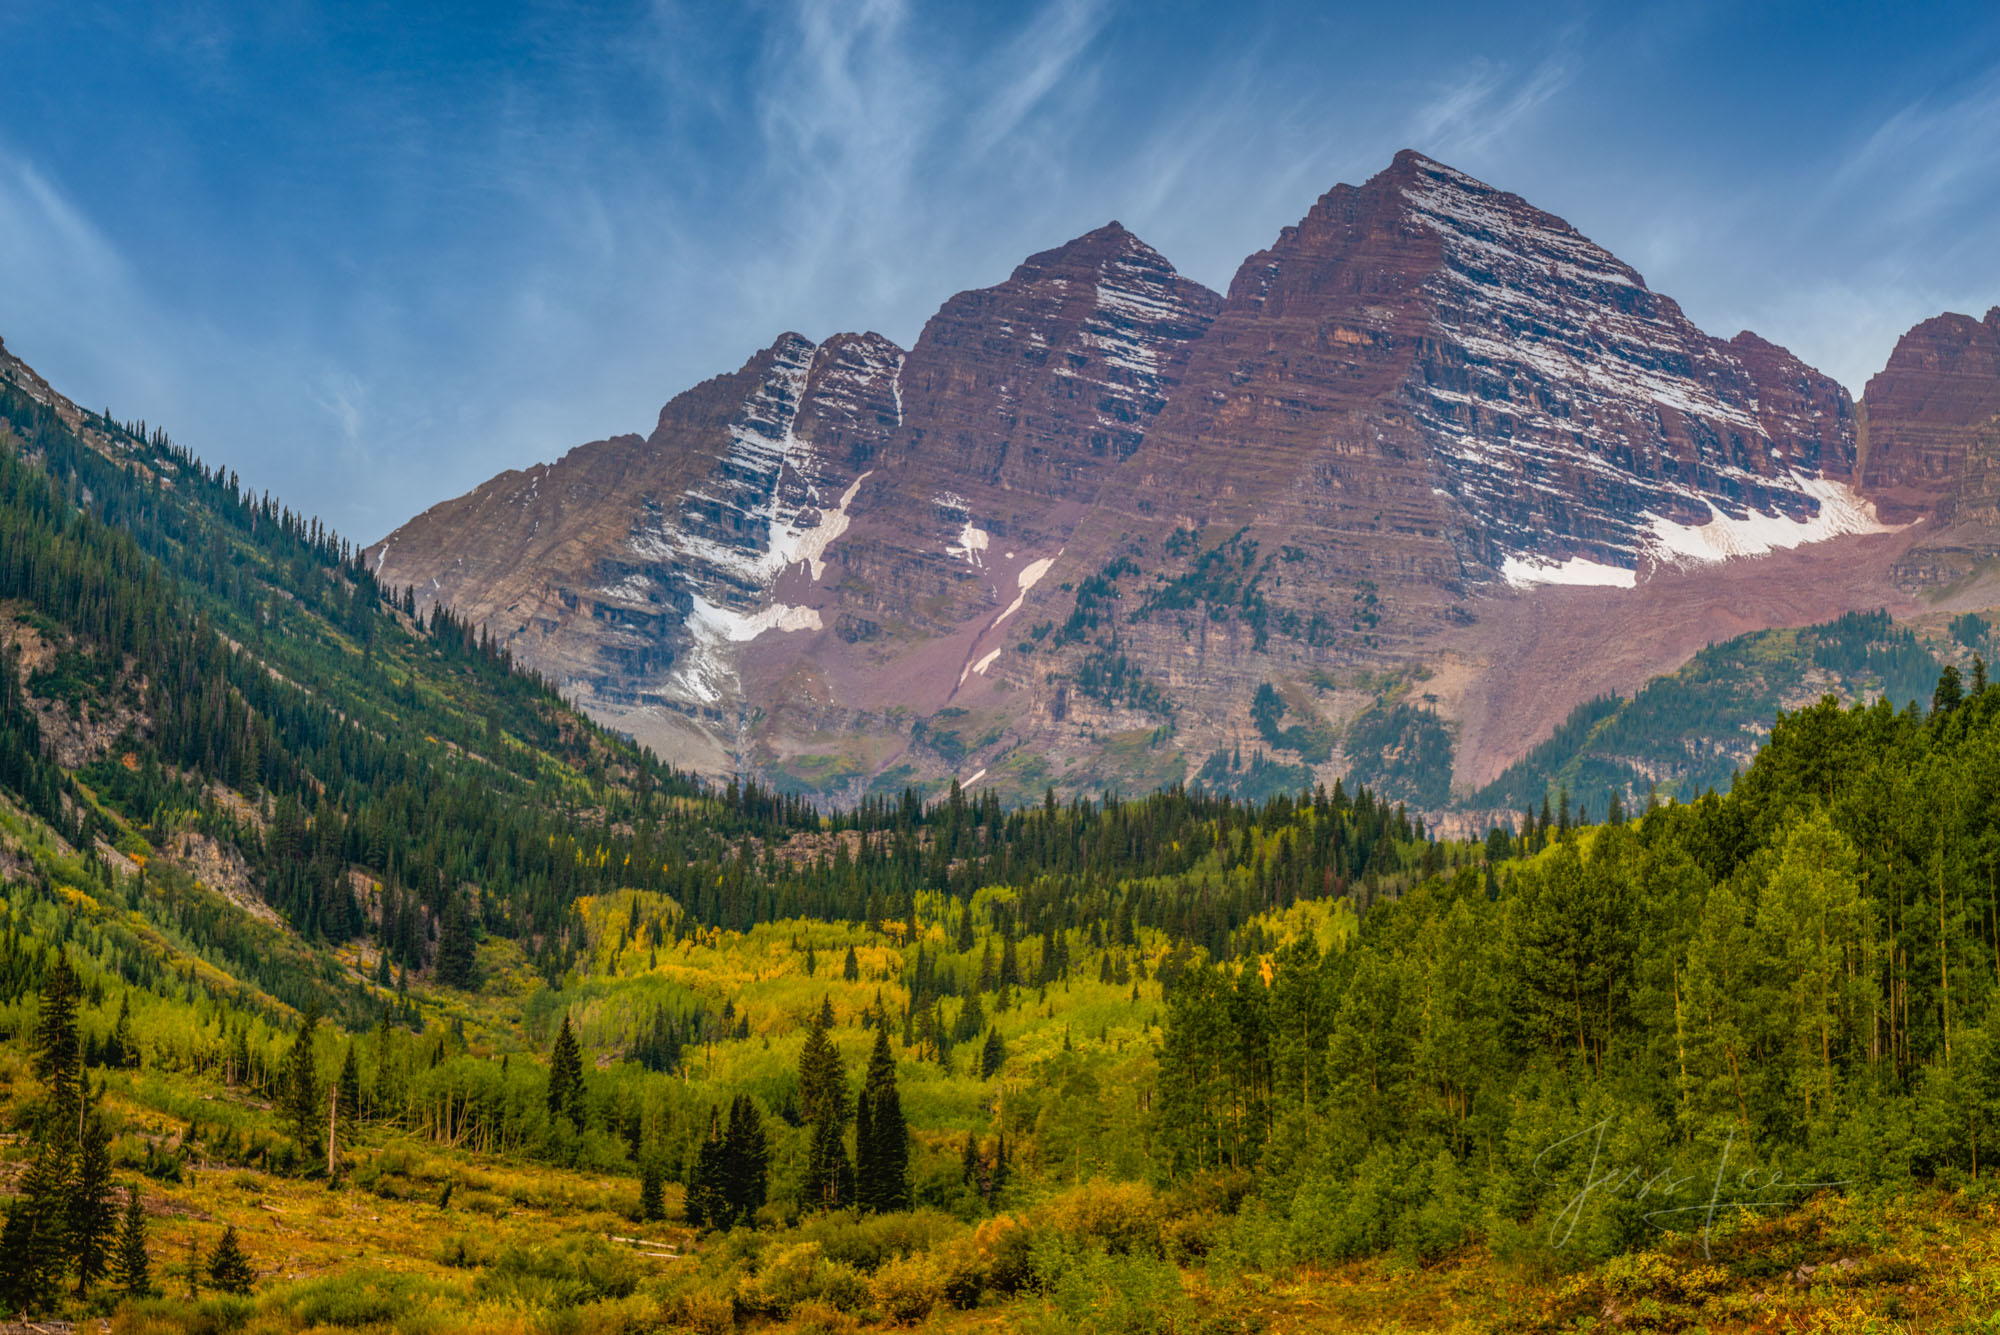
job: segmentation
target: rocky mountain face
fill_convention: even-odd
[[[1859,410],[1842,387],[1754,334],[1711,338],[1631,269],[1552,214],[1408,151],[1364,186],[1335,186],[1215,296],[1115,223],[1029,259],[1004,284],[951,298],[907,352],[875,334],[782,338],[742,367],[670,401],[652,434],[596,442],[425,512],[372,549],[378,576],[472,616],[600,717],[696,769],[746,769],[835,799],[949,775],[1018,793],[1198,780],[1241,790],[1356,772],[1431,808],[1497,772],[1583,700],[1672,668],[1712,639],[1892,603],[1964,564],[2000,493],[1983,480],[1996,403],[1995,322],[1946,317],[1912,331]],[[1531,707],[1503,685],[1525,671],[1540,685]]]
[[[2000,306],[1980,320],[1949,313],[1920,323],[1900,340],[1886,367],[1867,383],[1862,408],[1861,479],[1885,515],[1926,520],[1926,534],[1898,568],[1905,582],[1914,586],[1951,584],[1974,574],[2000,552]]]

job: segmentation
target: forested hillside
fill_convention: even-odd
[[[1191,791],[1003,809],[991,795],[872,801],[837,816],[754,787],[705,788],[591,726],[448,616],[414,617],[406,592],[377,588],[346,545],[142,428],[58,410],[0,386],[0,598],[5,598],[0,1049],[10,1204],[0,1268],[7,1306],[39,1315],[117,1313],[124,1329],[643,1329],[1033,1321],[1051,1329],[1572,1328],[1578,1318],[1744,1330],[1776,1309],[1796,1323],[1971,1320],[2000,1270],[1983,1203],[2000,1133],[1999,691],[1948,668],[1913,706],[1820,704],[1782,714],[1731,791],[1642,808],[1588,801],[1595,771],[1563,770],[1596,820],[1513,793],[1528,814],[1480,841],[1443,841],[1364,787],[1240,800]],[[1867,617],[1798,640],[1834,669],[1909,691],[1923,652]],[[1586,722],[1598,746],[1628,711],[1673,713],[1641,698]]]

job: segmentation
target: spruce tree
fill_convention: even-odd
[[[1005,1045],[996,1028],[989,1029],[981,1054],[979,1068],[981,1078],[990,1078],[1001,1068],[1005,1059]]]
[[[851,982],[859,980],[860,974],[857,956],[854,947],[850,944],[847,950],[843,965],[843,980]]]
[[[698,1151],[691,1188],[694,1205],[691,1215],[696,1212],[707,1226],[725,1231],[735,1223],[735,1214],[728,1193],[729,1172],[726,1146],[721,1126],[719,1109],[711,1106],[707,1133]]]
[[[117,1217],[112,1195],[109,1136],[101,1117],[93,1113],[86,1121],[77,1160],[77,1169],[68,1198],[67,1221],[68,1243],[77,1274],[77,1290],[80,1295],[105,1276],[110,1263]]]
[[[896,1064],[889,1042],[886,1023],[877,1022],[875,1042],[857,1112],[856,1187],[858,1204],[865,1210],[885,1212],[907,1209],[909,1204],[908,1163],[908,1133],[896,1084]]]
[[[308,1007],[288,1054],[281,1076],[281,1096],[284,1113],[303,1167],[310,1167],[318,1158],[320,1146],[321,1091],[314,1054],[314,1037],[319,1017],[318,1006],[314,1003]]]
[[[566,1117],[581,1131],[584,1118],[584,1092],[582,1055],[566,1013],[552,1049],[547,1099],[548,1110],[552,1118]]]
[[[4,1229],[0,1231],[0,1289],[9,1310],[39,1313],[48,1310],[58,1300],[67,1261],[66,1201],[69,1171],[68,1152],[46,1140],[21,1183],[21,1195],[9,1209]]]
[[[337,1081],[338,1095],[338,1114],[343,1128],[349,1128],[358,1124],[362,1110],[362,1091],[355,1045],[350,1039]],[[352,1132],[346,1133],[351,1138]]]
[[[640,1219],[649,1222],[665,1219],[664,1193],[664,1177],[658,1157],[649,1153],[642,1158],[639,1200]]]
[[[967,1132],[962,1148],[961,1161],[961,1185],[983,1189],[983,1163],[976,1136],[971,1132]]]
[[[731,1206],[739,1221],[751,1222],[767,1200],[768,1142],[761,1115],[750,1096],[738,1094],[732,1101],[726,1134],[728,1179],[727,1194]]]
[[[210,1282],[223,1293],[241,1295],[249,1293],[255,1281],[255,1270],[240,1245],[235,1227],[228,1225],[209,1259],[208,1272]]]
[[[809,1128],[805,1196],[809,1206],[832,1209],[847,1204],[852,1197],[854,1174],[846,1149],[844,1133],[849,1114],[849,1098],[844,1065],[828,1034],[831,1023],[831,1005],[824,1002],[807,1034],[800,1060],[799,1085],[803,1116]]]
[[[33,1070],[48,1092],[52,1119],[75,1122],[80,1095],[81,1051],[76,1021],[80,989],[76,975],[69,964],[66,953],[60,952],[44,976],[36,1025]]]
[[[700,1229],[706,1224],[699,1187],[699,1156],[698,1151],[685,1157],[683,1180],[683,1223],[691,1229]]]
[[[443,916],[435,961],[437,978],[442,984],[470,991],[476,987],[476,946],[471,925],[461,895],[453,894]]]
[[[130,1297],[145,1297],[152,1291],[147,1243],[147,1222],[138,1186],[134,1184],[128,1187],[128,1197],[113,1259],[113,1276],[122,1292]]]
[[[130,989],[121,994],[120,1009],[111,1034],[107,1042],[105,1058],[106,1064],[119,1069],[129,1068],[138,1065],[138,1054],[131,1028],[130,1001]]]
[[[29,1314],[40,1312],[47,1296],[31,1268],[31,1240],[36,1224],[30,1202],[25,1198],[17,1198],[6,1205],[4,1226],[0,1226],[0,1303],[7,1312]]]

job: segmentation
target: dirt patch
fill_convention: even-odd
[[[163,850],[163,856],[192,875],[198,883],[221,894],[253,917],[276,926],[283,926],[279,915],[259,897],[247,864],[237,850],[208,836],[185,830],[171,837]]]

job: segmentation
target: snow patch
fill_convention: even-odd
[[[749,614],[718,606],[697,594],[685,623],[694,640],[682,666],[673,675],[673,681],[702,703],[717,703],[735,674],[728,663],[725,644],[750,642],[768,631],[786,632],[822,629],[823,622],[817,609],[775,603]]]
[[[653,580],[641,574],[633,573],[626,576],[616,584],[602,587],[594,591],[600,596],[621,601],[643,603],[650,602],[654,587]]]
[[[1736,557],[1758,556],[1844,535],[1894,532],[1905,526],[1881,523],[1873,505],[1841,480],[1792,475],[1798,490],[1818,502],[1818,512],[1811,519],[1797,520],[1782,514],[1751,513],[1742,518],[1732,518],[1710,503],[1711,519],[1699,525],[1684,525],[1653,514],[1642,543],[1646,552],[1662,565],[1711,564]]]
[[[1022,569],[1017,578],[1018,594],[992,624],[997,627],[1022,607],[1029,592],[1047,573],[1061,554],[1060,549],[1056,556],[1043,558],[1030,563]]]
[[[866,469],[844,491],[837,505],[832,510],[822,513],[815,527],[787,531],[785,549],[788,564],[802,560],[808,565],[812,581],[821,580],[825,568],[824,552],[832,542],[846,532],[852,522],[849,508],[863,483],[874,471]]]
[[[1543,584],[1632,588],[1636,586],[1637,571],[1591,561],[1583,557],[1572,557],[1560,563],[1542,558],[1510,556],[1502,563],[1501,574],[1506,582],[1516,588],[1526,588]]]
[[[984,554],[990,547],[990,534],[979,528],[969,517],[965,522],[955,542],[948,544],[945,549],[947,556],[963,559],[973,566],[984,567]]]
[[[977,673],[984,676],[992,664],[996,661],[1002,652],[1001,648],[996,648],[967,666],[962,670],[958,685],[962,686],[971,674]]]

